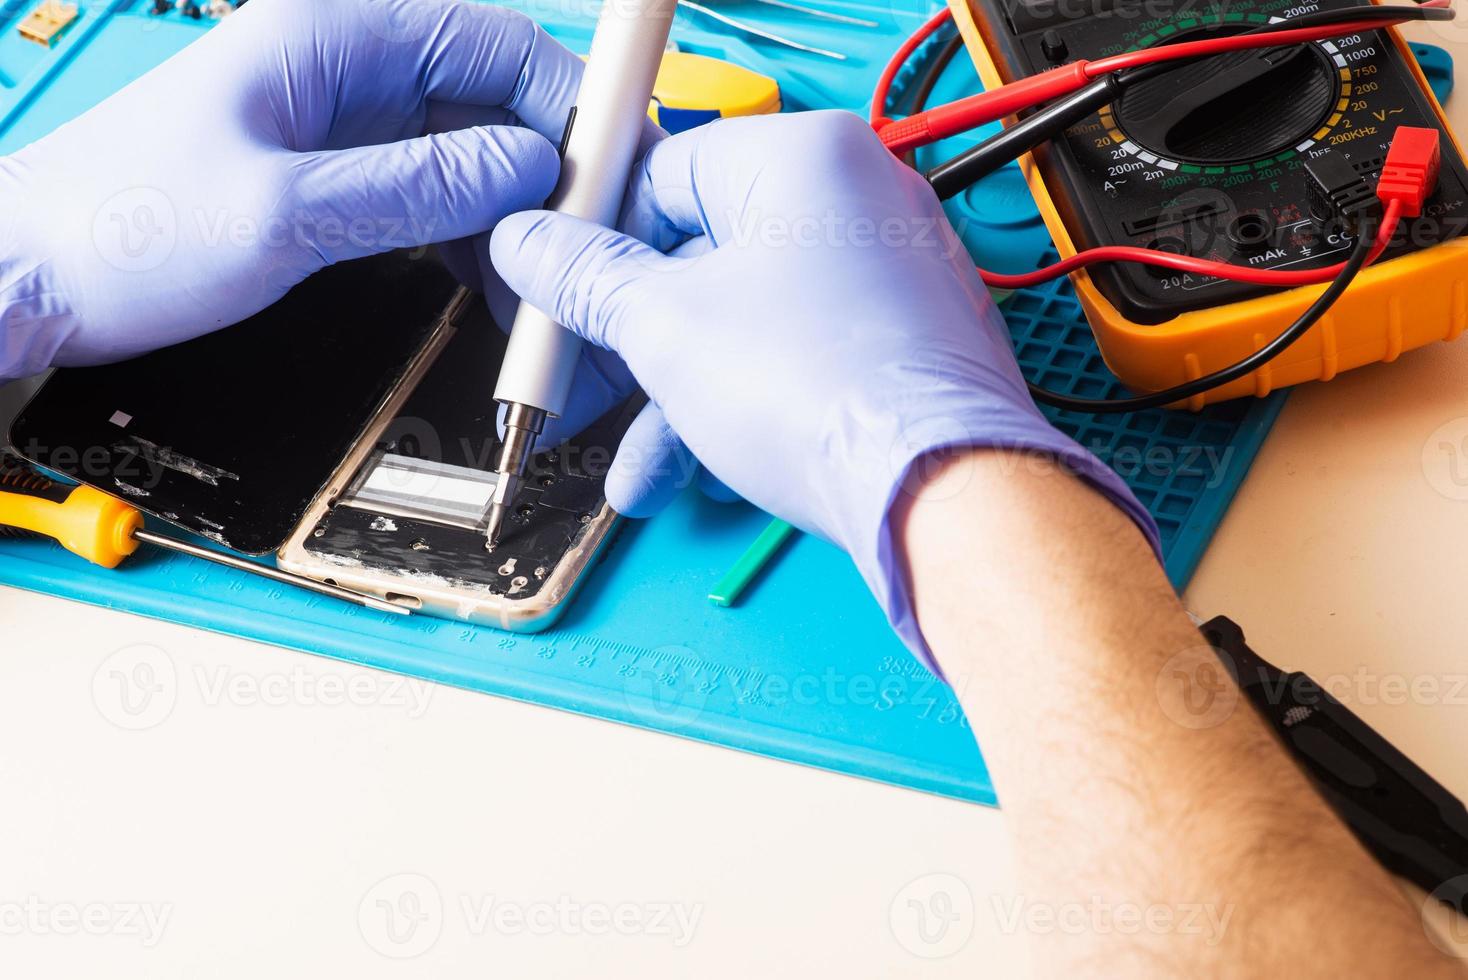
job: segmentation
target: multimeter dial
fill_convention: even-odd
[[[1109,127],[1153,156],[1165,170],[1188,163],[1204,166],[1257,161],[1310,144],[1316,133],[1349,104],[1350,83],[1340,51],[1330,51],[1315,43],[1284,48],[1243,51],[1200,60],[1140,82],[1128,89],[1109,113]]]
[[[1109,245],[1140,246],[1264,269],[1307,269],[1335,264],[1350,251],[1354,239],[1332,216],[1313,213],[1305,164],[1323,153],[1335,154],[1373,182],[1398,126],[1439,126],[1434,108],[1395,41],[1383,30],[1365,30],[1322,41],[1223,54],[1144,73],[1111,105],[1034,151],[1048,190],[1077,249]],[[1234,34],[1361,2],[1347,0],[1170,0],[1162,3],[1139,0],[969,0],[988,26],[988,40],[1007,78],[1035,75],[1068,60],[1097,58],[1200,38]],[[1237,302],[1270,291],[1265,287],[1134,263],[1109,263],[1090,270],[1093,283],[1128,322],[1163,324],[1182,313]],[[1387,258],[1458,236],[1468,224],[1468,173],[1446,139],[1438,192],[1421,218],[1408,220]]]
[[[1166,171],[1201,173],[1208,169],[1248,165],[1263,169],[1306,152],[1341,121],[1351,102],[1352,77],[1344,52],[1333,41],[1280,48],[1235,52],[1187,64],[1134,85],[1118,102],[1099,113],[1113,143],[1142,162]],[[1220,17],[1203,17],[1198,28],[1186,31],[1162,29],[1137,41],[1136,48],[1185,41],[1202,34],[1239,33],[1247,26],[1220,32]],[[1282,18],[1249,14],[1242,23],[1249,26],[1279,22]]]

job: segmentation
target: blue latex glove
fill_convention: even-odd
[[[520,14],[485,5],[439,0],[254,0],[174,58],[52,134],[0,161],[0,381],[49,367],[120,359],[230,325],[266,307],[298,282],[329,263],[391,249],[460,239],[488,231],[504,214],[542,203],[559,175],[555,147],[581,75],[581,61]],[[473,258],[461,241],[448,256],[459,271]]]
[[[1156,546],[1156,530],[1148,514],[1116,474],[1045,420],[1027,394],[1001,317],[927,183],[891,156],[862,121],[848,113],[822,112],[720,122],[669,138],[651,149],[630,184],[623,224],[629,235],[542,210],[516,214],[502,221],[491,237],[493,264],[511,288],[592,343],[619,352],[654,403],[625,439],[608,485],[608,500],[639,510],[679,473],[680,441],[723,483],[760,507],[847,549],[903,639],[932,664],[918,631],[893,544],[888,518],[911,468],[930,453],[953,446],[995,447],[1014,453],[1016,466],[1038,453],[1078,474],[1129,514]]]

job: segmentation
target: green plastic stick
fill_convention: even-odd
[[[794,531],[794,527],[782,520],[774,519],[760,534],[718,583],[708,598],[717,606],[726,607],[733,605],[748,586],[770,562]]]

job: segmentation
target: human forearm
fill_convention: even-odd
[[[1228,688],[1213,704],[1189,699],[1184,681],[1203,678],[1214,656],[1190,622],[1133,522],[1101,496],[1044,458],[978,451],[951,459],[900,503],[895,527],[907,553],[920,624],[935,656],[959,691],[1010,819],[1026,903],[1092,927],[1050,931],[1035,950],[1047,973],[1067,969],[1121,973],[1252,975],[1307,958],[1312,968],[1372,974],[1406,967],[1413,975],[1458,974],[1427,941],[1413,909],[1313,791],[1250,708]],[[1119,929],[1111,917],[1129,908],[1145,913],[1136,929]]]

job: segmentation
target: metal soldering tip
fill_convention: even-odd
[[[520,481],[518,475],[512,472],[499,472],[496,486],[490,500],[489,508],[485,517],[486,550],[493,550],[502,533],[506,518],[518,490]]]
[[[485,518],[486,549],[492,550],[500,538],[509,508],[513,504],[534,449],[536,439],[543,428],[547,414],[542,410],[518,403],[510,403],[506,414],[504,442],[496,470],[498,477]]]
[[[493,551],[501,536],[508,513],[518,487],[518,478],[514,473],[501,470],[497,474],[497,481],[489,502],[489,506],[484,518],[484,526],[487,551]]]
[[[493,550],[499,539],[509,507],[505,504],[496,502],[491,504],[487,515],[485,529],[487,550]]]

